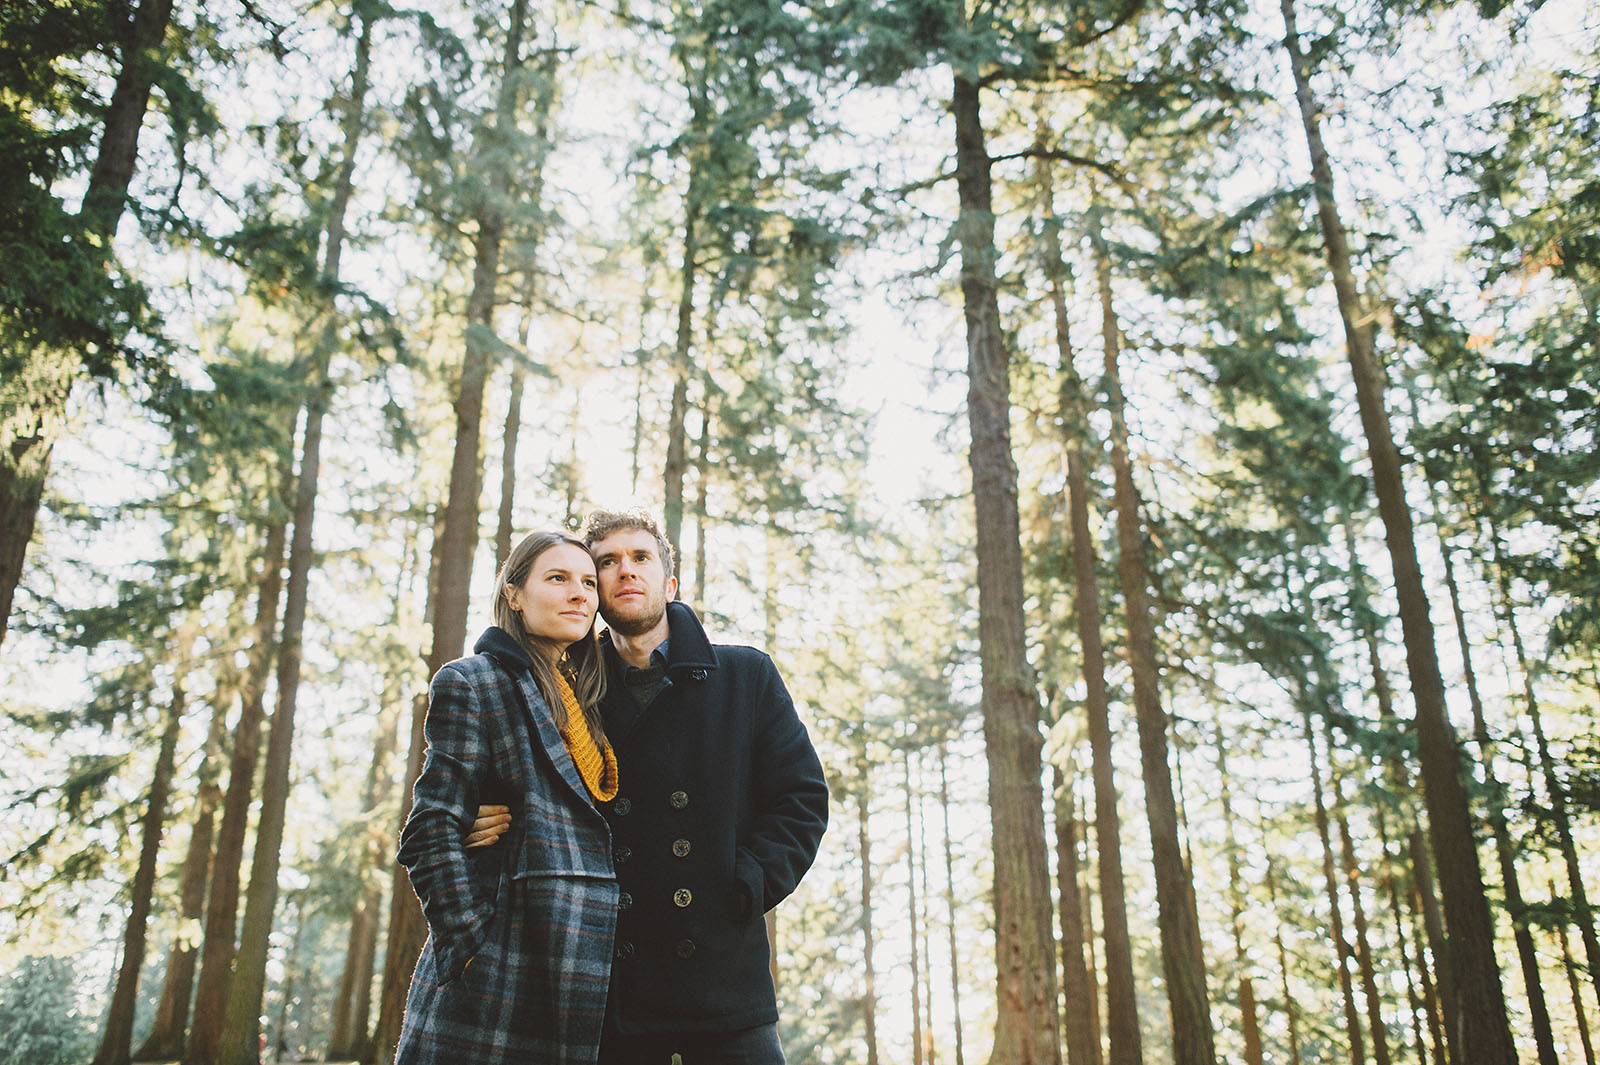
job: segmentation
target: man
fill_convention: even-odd
[[[752,647],[711,644],[693,610],[677,601],[671,548],[649,514],[598,510],[588,517],[582,535],[596,563],[602,616],[609,628],[600,641],[609,676],[602,709],[605,731],[616,752],[620,784],[616,799],[601,807],[611,827],[613,859],[620,889],[617,932],[600,1065],[666,1065],[676,1053],[684,1065],[783,1065],[764,914],[794,890],[814,858],[828,817],[827,787],[819,760],[771,658]]]

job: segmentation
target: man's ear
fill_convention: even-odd
[[[669,601],[675,601],[678,596],[678,578],[674,575],[668,578],[666,588],[666,599]]]

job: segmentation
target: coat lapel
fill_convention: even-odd
[[[517,674],[515,681],[521,696],[522,709],[530,728],[534,748],[533,757],[543,757],[555,768],[558,774],[583,802],[593,807],[593,800],[581,778],[543,697],[530,672],[523,671]]]

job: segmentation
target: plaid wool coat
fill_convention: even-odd
[[[478,640],[474,655],[443,666],[433,679],[425,725],[427,753],[398,849],[430,929],[414,972],[397,1049],[397,1065],[560,1065],[595,1062],[606,1003],[618,903],[608,828],[581,781],[531,672],[530,662],[508,633],[492,627]],[[480,803],[508,804],[513,816],[509,833],[494,846],[466,851],[462,842]]]

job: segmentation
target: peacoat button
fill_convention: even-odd
[[[614,951],[614,955],[617,960],[631,958],[635,951],[634,945],[629,941],[625,940],[617,944]]]
[[[623,797],[616,799],[613,808],[614,812],[619,816],[627,816],[631,810],[631,802],[627,797]]]
[[[621,910],[626,910],[631,908],[633,904],[633,899],[630,893],[624,891],[620,893],[618,900],[618,908]]]
[[[631,848],[626,845],[615,847],[613,854],[614,862],[618,864],[628,861],[631,856]]]
[[[672,852],[675,857],[684,858],[690,853],[691,845],[689,841],[685,839],[676,839],[672,845]]]
[[[673,901],[676,906],[680,908],[688,907],[692,901],[692,894],[687,888],[680,888],[675,891],[673,895]]]
[[[708,671],[704,669],[695,669],[691,671],[691,678],[696,681],[701,681],[705,680],[708,674]]]
[[[686,791],[680,790],[675,790],[669,797],[669,803],[672,808],[680,811],[688,806],[689,798]]]
[[[695,943],[690,939],[679,939],[675,945],[675,953],[678,958],[683,959],[688,959],[695,953],[696,947]]]

